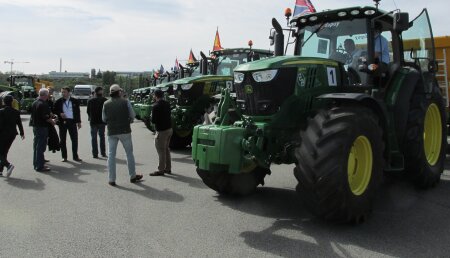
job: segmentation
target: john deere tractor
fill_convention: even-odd
[[[276,57],[240,65],[234,69],[234,85],[237,95],[236,105],[230,100],[229,91],[225,89],[215,124],[196,126],[193,133],[192,154],[199,175],[207,186],[222,194],[246,195],[253,192],[270,172],[271,164],[293,164],[293,171],[298,183],[296,188],[307,207],[316,215],[327,220],[347,222],[362,222],[369,213],[383,173],[402,172],[421,188],[433,187],[438,183],[444,168],[446,141],[446,130],[443,98],[435,78],[436,68],[433,37],[428,15],[426,9],[410,23],[408,13],[382,11],[373,7],[355,7],[326,11],[293,18],[288,30],[295,38],[294,56],[284,56],[284,30],[277,21],[273,18],[275,49]]]
[[[27,112],[31,112],[31,108],[32,104],[36,99],[38,95],[37,93],[39,89],[36,88],[36,81],[35,77],[31,76],[21,75],[13,75],[8,78],[9,80],[10,86],[19,90],[22,92],[22,98],[19,100],[21,109]]]
[[[266,50],[246,48],[238,48],[236,49],[225,49],[212,52],[212,57],[207,57],[202,53],[201,69],[202,75],[178,80],[174,82],[175,88],[175,97],[177,100],[177,105],[172,111],[172,115],[173,133],[170,144],[171,148],[183,148],[191,144],[194,125],[202,124],[205,112],[214,102],[214,96],[221,92],[222,89],[227,88],[232,89],[233,83],[233,69],[240,64],[272,56],[273,52]]]
[[[175,71],[165,73],[158,78],[154,78],[152,90],[145,102],[145,103],[140,106],[140,115],[145,124],[147,128],[153,132],[155,131],[154,125],[151,122],[151,117],[153,101],[153,94],[154,90],[158,89],[164,92],[164,96],[167,101],[169,101],[174,107],[175,103],[173,85],[174,81],[179,78],[183,78],[188,75],[193,73],[197,68],[199,64],[194,64],[187,67],[180,66],[180,69]]]
[[[133,97],[132,106],[134,111],[136,115],[136,119],[141,120],[142,120],[141,116],[140,115],[140,111],[141,107],[148,97],[151,91],[151,87],[143,87],[145,88],[141,88],[134,90],[133,91],[133,95],[136,95]]]

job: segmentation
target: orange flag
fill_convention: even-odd
[[[213,51],[223,50],[221,49],[223,49],[221,45],[220,38],[218,30],[218,27],[216,33],[216,34],[214,42]]]
[[[193,63],[197,62],[197,60],[194,55],[192,50],[191,48],[189,58],[187,63],[190,64],[195,64]]]

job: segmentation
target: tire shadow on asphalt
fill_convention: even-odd
[[[380,254],[399,257],[409,257],[413,254],[422,255],[426,257],[446,257],[450,251],[450,226],[447,221],[450,214],[450,179],[444,178],[436,188],[425,191],[418,190],[410,183],[406,181],[393,183],[390,181],[381,187],[380,193],[375,202],[373,213],[366,222],[360,225],[336,224],[325,222],[310,215],[295,196],[297,192],[281,189],[260,188],[256,194],[245,198],[218,197],[218,201],[236,210],[263,217],[274,218],[272,225],[259,231],[244,231],[239,235],[249,247],[268,253],[285,257],[346,257],[361,256],[363,251],[368,256],[379,256]]]
[[[132,192],[152,200],[163,201],[174,202],[178,203],[184,201],[184,197],[181,195],[166,189],[162,190],[160,190],[150,187],[149,186],[144,184],[145,180],[140,182],[135,184],[133,184],[143,189],[140,190],[132,188],[129,188],[118,185],[115,186],[115,188],[125,191]]]
[[[34,180],[30,180],[18,178],[11,177],[9,178],[5,178],[5,183],[6,181],[8,185],[25,190],[32,190],[41,191],[45,189],[45,184],[41,179],[37,178]]]
[[[206,189],[208,188],[203,182],[201,179],[197,178],[190,177],[182,175],[178,173],[173,173],[172,171],[172,174],[166,174],[161,178],[166,178],[170,179],[184,183],[188,184],[191,187],[201,189]]]

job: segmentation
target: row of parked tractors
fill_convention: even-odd
[[[246,195],[254,192],[270,173],[272,164],[292,164],[294,175],[298,182],[296,187],[305,205],[316,215],[327,220],[358,223],[364,221],[372,208],[374,198],[384,177],[389,174],[400,174],[420,188],[430,188],[437,184],[444,169],[447,141],[446,113],[444,99],[435,77],[437,68],[433,36],[429,17],[426,9],[414,20],[409,20],[409,15],[398,10],[387,12],[371,6],[343,8],[293,17],[284,29],[276,20],[272,20],[271,39],[275,52],[249,48],[225,49],[213,52],[208,57],[201,52],[202,59],[154,79],[152,86],[133,91],[134,109],[149,129],[153,130],[151,119],[152,92],[158,88],[166,93],[166,98],[172,105],[172,122],[174,131],[171,148],[183,148],[190,145],[197,172],[206,185],[223,195]],[[286,46],[285,34],[289,36]]]

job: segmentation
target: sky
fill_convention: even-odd
[[[8,72],[11,66],[3,61],[15,60],[13,69],[28,74],[40,74],[59,70],[59,61],[62,57],[62,69],[71,72],[90,72],[90,68],[118,71],[150,71],[158,68],[162,65],[166,68],[174,66],[176,57],[183,64],[188,57],[191,48],[198,57],[200,50],[206,53],[212,49],[216,30],[218,27],[223,48],[246,47],[249,40],[254,42],[254,48],[270,49],[268,37],[271,26],[271,20],[274,16],[284,25],[284,8],[294,7],[295,0],[221,0],[93,0],[0,0],[0,26],[2,33],[0,37],[0,72]],[[428,8],[435,35],[450,35],[450,16],[448,12],[450,8],[450,2],[443,0],[431,0],[425,1],[409,0],[382,0],[381,9],[388,10],[399,9],[410,13],[410,19],[418,15],[423,8]],[[353,6],[373,6],[373,0],[311,0],[317,11]]]

